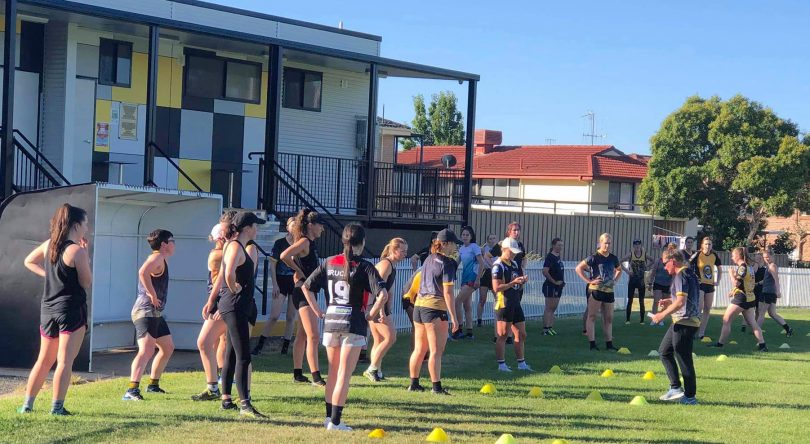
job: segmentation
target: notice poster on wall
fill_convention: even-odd
[[[138,114],[138,104],[122,103],[120,104],[119,121],[119,139],[132,140],[137,140]]]
[[[98,147],[109,147],[109,122],[96,122],[95,141],[95,145]]]

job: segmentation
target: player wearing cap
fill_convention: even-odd
[[[414,342],[414,349],[409,361],[409,369],[411,381],[408,391],[425,391],[419,382],[420,371],[426,352],[430,352],[428,367],[433,387],[431,391],[435,394],[449,395],[448,391],[441,386],[441,361],[447,340],[448,320],[452,325],[456,325],[456,318],[453,289],[457,263],[448,257],[456,251],[458,240],[453,231],[446,229],[440,231],[431,246],[431,253],[424,261],[421,273],[419,292],[414,305],[413,320],[415,325]]]
[[[530,367],[525,361],[524,353],[526,336],[525,317],[521,305],[524,286],[528,279],[515,257],[523,251],[516,239],[506,238],[501,243],[501,255],[492,266],[492,275],[493,289],[496,293],[495,309],[497,338],[496,345],[496,356],[499,371],[512,372],[505,362],[505,347],[508,331],[512,330],[514,337],[514,348],[519,370],[531,371]]]
[[[621,260],[622,268],[627,274],[629,278],[626,311],[626,324],[629,324],[631,315],[634,295],[638,293],[640,324],[645,323],[645,307],[644,302],[646,286],[644,277],[646,272],[653,263],[653,259],[647,255],[642,246],[642,240],[633,240],[631,252]],[[629,268],[623,264],[629,263]]]

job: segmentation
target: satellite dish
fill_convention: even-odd
[[[442,156],[441,161],[444,167],[448,169],[451,168],[457,164],[457,161],[454,155],[449,154],[445,154],[447,155]]]

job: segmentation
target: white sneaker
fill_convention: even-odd
[[[651,321],[649,325],[652,326],[656,326],[657,324],[653,321]]]
[[[511,368],[509,368],[505,363],[503,364],[499,364],[498,369],[498,371],[505,372],[512,372]]]
[[[518,364],[518,370],[533,372],[533,370],[525,361]]]
[[[660,400],[665,401],[675,401],[679,400],[684,397],[684,392],[682,388],[674,388],[676,389],[671,389],[663,395],[659,397]]]
[[[348,426],[344,423],[341,423],[337,425],[334,424],[330,421],[327,427],[327,430],[333,431],[352,431],[352,428]]]
[[[331,424],[331,417],[326,417],[324,421],[324,427],[328,428],[329,424]]]

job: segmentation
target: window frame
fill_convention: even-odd
[[[184,51],[184,58],[183,89],[182,93],[184,97],[190,97],[208,100],[221,100],[251,104],[260,104],[262,99],[263,85],[261,80],[263,71],[263,63],[220,56],[214,52],[192,48],[186,48]],[[215,60],[222,63],[222,80],[218,97],[207,97],[189,94],[188,87],[189,84],[188,79],[190,67],[189,57],[205,58]],[[248,65],[258,68],[259,77],[259,83],[258,98],[254,100],[227,96],[228,68],[229,63]]]
[[[103,38],[100,38],[99,45],[99,57],[98,76],[97,81],[99,85],[104,85],[117,87],[130,88],[132,87],[133,70],[133,43],[127,41]],[[102,68],[102,48],[106,41],[114,45],[115,50],[113,56],[113,72],[112,74],[113,80],[106,80],[101,78]],[[117,82],[118,76],[118,58],[119,46],[129,46],[129,83],[121,83]]]
[[[283,67],[282,88],[283,88],[282,97],[282,107],[284,108],[293,109],[316,112],[321,112],[323,104],[323,91],[324,87],[323,72],[316,71],[293,67]],[[286,93],[286,82],[288,78],[287,71],[295,71],[301,74],[301,81],[300,96],[298,102],[302,105],[290,105],[286,103],[287,94]],[[304,100],[307,74],[315,75],[319,77],[321,86],[318,97],[318,102],[319,106],[317,108],[304,106]]]
[[[635,182],[631,182],[609,181],[608,190],[608,209],[613,210],[624,210],[635,211],[636,184]],[[631,188],[630,202],[622,202],[621,198],[622,194],[622,185],[629,185]],[[618,187],[618,200],[614,202],[610,200],[610,189],[615,186]]]

